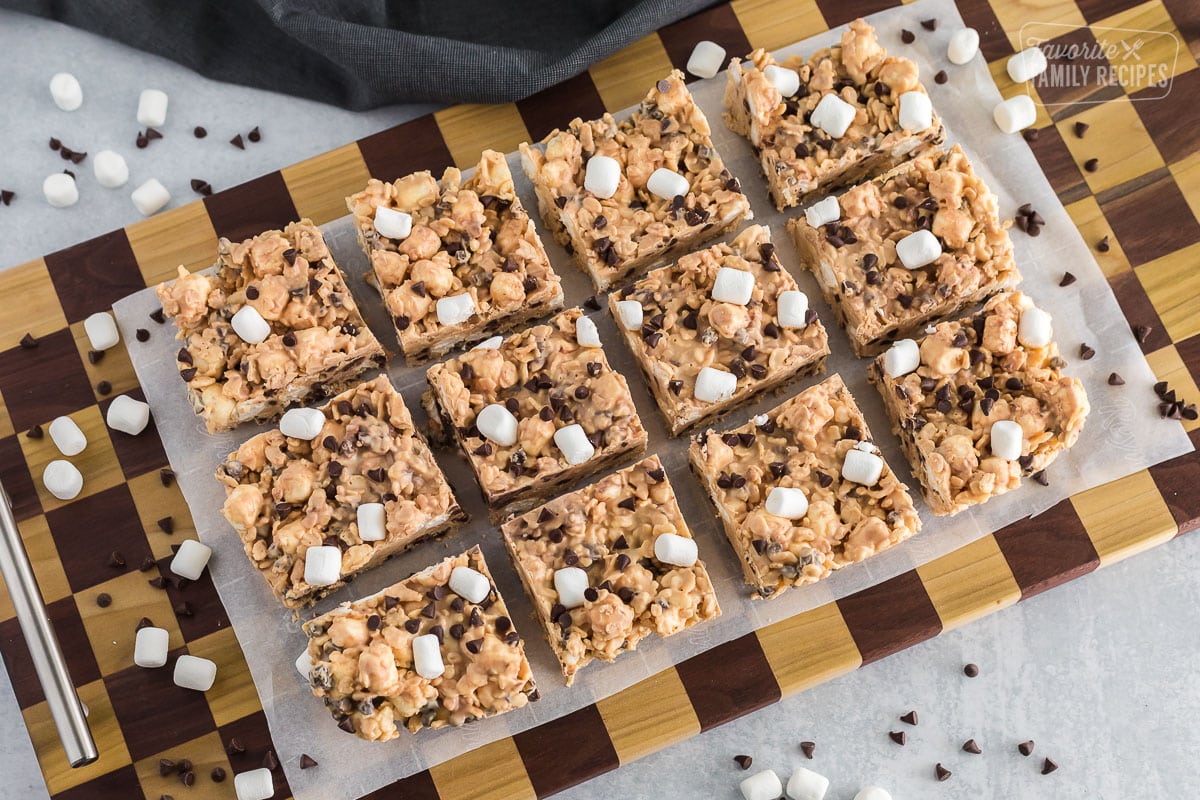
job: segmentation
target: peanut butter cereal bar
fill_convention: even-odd
[[[625,457],[643,454],[647,439],[624,377],[610,368],[598,339],[592,339],[587,328],[592,324],[577,307],[561,313],[549,321],[508,337],[497,349],[474,349],[428,369],[429,390],[423,397],[434,437],[455,439],[472,466],[494,521],[508,513],[527,510],[580,478],[607,469]]]
[[[950,149],[930,151],[875,180],[855,186],[830,203],[838,217],[818,216],[813,226],[804,216],[789,221],[788,227],[805,266],[813,272],[824,295],[848,333],[857,356],[874,355],[896,338],[917,335],[931,322],[953,316],[1020,282],[1007,226],[1000,221],[996,197],[975,172],[962,150],[956,145]],[[930,249],[914,257],[906,248],[919,244]]]
[[[1023,475],[1044,482],[1043,470],[1078,438],[1090,407],[1081,381],[1061,373],[1065,364],[1049,335],[1049,318],[1021,291],[997,295],[987,302],[980,313],[963,320],[943,322],[917,342],[903,340],[870,364],[869,376],[880,391],[894,430],[899,437],[928,504],[936,515],[952,514],[1019,487]],[[900,357],[906,347],[912,357]]]
[[[741,561],[747,583],[759,597],[773,597],[790,587],[811,584],[846,566],[861,561],[918,533],[921,524],[908,492],[879,454],[862,414],[841,379],[836,373],[741,427],[722,433],[709,430],[695,438],[689,451],[691,465],[709,495],[730,542]]]
[[[394,322],[399,342],[408,363],[415,364],[438,358],[457,347],[517,327],[527,321],[562,308],[563,290],[531,221],[516,194],[504,154],[485,149],[475,173],[465,182],[459,169],[448,167],[439,183],[427,170],[387,183],[372,178],[364,190],[346,199],[362,246],[373,267],[377,285]]]
[[[287,607],[307,606],[389,557],[455,527],[466,518],[409,412],[385,375],[333,397],[321,410],[326,420],[312,441],[284,435],[278,428],[252,437],[227,458],[216,472],[216,478],[226,489],[226,498],[222,512],[241,537],[248,556]],[[322,553],[337,569],[317,582],[307,564],[310,548],[328,548]],[[363,512],[377,511],[379,521],[369,530],[362,530]]]
[[[608,296],[611,309],[652,390],[673,435],[742,404],[758,393],[780,386],[796,376],[823,372],[829,351],[827,333],[790,274],[781,267],[766,226],[749,226],[731,242],[684,256],[674,264],[651,271],[644,279]],[[710,378],[727,381],[732,391],[707,395],[705,381]],[[641,322],[631,329],[623,303],[638,303]],[[730,289],[743,291],[726,293],[725,278],[731,279]],[[709,375],[714,370],[729,374],[717,376]]]
[[[704,562],[695,559],[688,567],[660,560],[656,555],[656,540],[662,535],[692,539],[663,466],[655,455],[605,477],[593,485],[561,497],[504,524],[503,537],[569,686],[578,672],[595,658],[610,662],[652,634],[666,637],[721,614]],[[568,578],[571,572],[577,581],[573,586]]]
[[[402,728],[412,732],[456,726],[518,709],[539,698],[522,643],[477,546],[361,600],[345,604],[304,624],[311,664],[309,673],[313,694],[323,700],[341,729],[369,741],[385,741],[396,738]]]
[[[816,51],[807,61],[793,55],[780,64],[765,50],[756,50],[744,61],[734,58],[730,64],[724,101],[726,125],[734,132],[748,139],[761,159],[771,195],[780,210],[802,204],[813,198],[883,172],[945,138],[942,122],[930,108],[921,123],[906,131],[900,120],[900,97],[909,92],[925,94],[915,62],[885,53],[872,26],[861,19],[851,22],[838,45]],[[829,119],[841,113],[844,131],[830,130]],[[822,103],[835,109],[823,107],[814,120],[813,114]]]
[[[172,317],[183,345],[177,356],[178,367],[193,406],[211,432],[229,430],[247,421],[271,419],[293,404],[340,391],[366,370],[384,365],[384,348],[367,327],[317,227],[308,220],[290,223],[283,231],[269,231],[237,244],[220,238],[214,274],[190,273],[180,265],[177,280],[156,287],[165,315]]]
[[[538,147],[523,143],[520,148],[524,170],[534,185],[543,219],[558,240],[569,249],[600,291],[617,284],[645,268],[716,237],[752,216],[747,198],[713,146],[708,121],[690,94],[678,69],[655,84],[634,114],[618,124],[610,114],[591,122],[574,119],[565,130],[553,130]],[[591,161],[601,155],[611,170],[608,186],[594,184],[588,173],[600,165]]]

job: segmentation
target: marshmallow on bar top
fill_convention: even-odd
[[[245,305],[234,314],[230,321],[233,330],[242,340],[250,344],[259,344],[269,336],[271,331],[270,326],[257,309],[250,305]]]
[[[577,465],[588,461],[595,454],[595,448],[581,425],[576,422],[556,430],[553,436],[553,440],[570,465]]]
[[[382,206],[376,208],[374,219],[374,226],[377,233],[388,238],[401,240],[405,239],[410,235],[412,227],[412,216],[406,212]]]
[[[106,421],[109,427],[132,436],[138,435],[147,427],[150,417],[150,408],[149,404],[126,395],[118,395],[111,403],[106,415]]]
[[[619,186],[621,177],[621,170],[619,162],[610,157],[601,155],[594,155],[588,160],[585,171],[584,188],[598,198],[603,199],[609,199],[615,194]]]
[[[1032,98],[1024,94],[1018,94],[996,105],[993,111],[993,118],[996,125],[1006,133],[1015,133],[1031,126],[1036,120],[1036,109]]]
[[[183,688],[204,692],[208,691],[214,684],[218,667],[212,660],[184,654],[178,657],[175,664],[173,679],[175,684]]]
[[[94,155],[93,169],[96,180],[103,188],[117,188],[124,185],[129,180],[129,170],[125,159],[119,154],[111,150],[102,150]]]
[[[705,40],[697,43],[690,56],[686,66],[688,72],[701,78],[712,78],[716,76],[725,62],[726,52],[724,48],[713,42]]]
[[[913,339],[902,339],[897,341],[885,352],[883,364],[886,377],[897,378],[906,375],[914,371],[919,367],[921,360],[919,347]]]
[[[140,125],[151,127],[158,127],[165,124],[169,97],[165,92],[155,89],[145,89],[140,93],[137,111],[137,120]]]
[[[304,582],[311,586],[325,586],[335,584],[340,578],[342,555],[339,547],[322,545],[308,548],[305,552]]]
[[[931,231],[922,229],[904,237],[897,242],[895,247],[897,255],[906,269],[915,269],[926,266],[936,260],[942,253],[942,247],[936,236]]]
[[[776,486],[772,488],[768,494],[764,506],[769,514],[791,520],[802,519],[807,513],[809,505],[808,500],[802,489]]]
[[[320,435],[326,421],[325,415],[321,410],[313,408],[293,408],[284,413],[280,420],[279,429],[283,436],[311,441]]]
[[[164,666],[168,660],[169,642],[169,634],[165,629],[148,626],[137,631],[135,637],[134,664],[140,667],[147,668],[156,668]]]
[[[484,340],[475,345],[470,349],[475,350],[494,350],[499,349],[503,341],[503,337],[498,335]]]
[[[931,101],[926,93],[918,91],[909,91],[901,94],[899,98],[899,108],[898,121],[904,130],[911,133],[922,132],[933,125]]]
[[[585,601],[585,592],[589,585],[587,573],[583,569],[576,567],[565,567],[555,571],[553,579],[555,589],[560,603],[569,610],[583,605]]]
[[[486,599],[491,590],[491,583],[483,574],[469,567],[457,566],[452,571],[448,584],[450,589],[467,601],[474,604],[480,604]]]
[[[835,94],[829,93],[822,97],[820,101],[810,114],[810,124],[820,128],[835,139],[843,136],[855,118],[856,111],[854,107]]]
[[[473,297],[467,292],[452,296],[440,298],[436,305],[436,311],[439,324],[448,327],[464,323],[477,312],[476,303]]]
[[[1047,69],[1048,63],[1045,55],[1039,47],[1033,46],[1021,51],[1010,57],[1007,63],[1007,71],[1011,79],[1016,83],[1022,83],[1032,79],[1043,73]]]
[[[800,76],[795,70],[774,65],[767,65],[763,71],[763,75],[780,93],[784,97],[792,97],[798,92],[800,85]]]
[[[1050,344],[1052,337],[1052,328],[1051,317],[1047,312],[1035,307],[1028,307],[1021,312],[1018,329],[1018,338],[1023,345],[1034,348],[1043,348]]]
[[[50,462],[45,468],[42,478],[45,488],[56,498],[62,500],[70,500],[79,495],[83,485],[83,477],[79,470],[70,462],[59,459]]]
[[[864,443],[860,442],[858,446],[847,451],[844,460],[841,474],[844,479],[866,486],[874,486],[880,479],[883,467],[883,460],[877,453],[864,449],[859,449]]]
[[[966,27],[955,32],[952,36],[948,45],[947,57],[954,65],[963,65],[970,61],[978,51],[980,39],[978,32],[975,28]]]
[[[855,795],[854,800],[892,800],[891,794],[883,788],[873,785],[869,785],[864,787]]]
[[[476,417],[475,425],[486,439],[505,447],[512,446],[517,441],[518,422],[515,417],[504,405],[493,403],[482,409]]]
[[[139,212],[144,216],[151,216],[168,204],[171,198],[169,191],[157,179],[151,178],[139,186],[131,195],[131,200]]]
[[[634,300],[625,300],[616,302],[616,310],[619,322],[625,330],[634,331],[639,330],[643,323],[643,309],[640,303]]]
[[[1023,440],[1023,430],[1019,424],[1011,420],[1000,420],[993,423],[990,429],[990,447],[992,454],[998,458],[1010,461],[1018,460],[1022,454]]]
[[[189,539],[183,541],[170,564],[170,570],[175,574],[193,581],[198,580],[211,557],[212,549],[196,540]]]
[[[745,800],[778,800],[783,793],[783,786],[777,774],[772,770],[765,770],[741,781],[739,788]]]
[[[711,296],[714,301],[734,304],[744,306],[748,304],[752,296],[755,283],[754,275],[747,271],[722,266],[717,271],[711,292]]]
[[[361,503],[356,510],[356,520],[360,539],[364,541],[381,541],[386,538],[386,508],[381,502]]]
[[[840,220],[840,206],[837,198],[831,196],[823,199],[808,207],[805,212],[806,220],[810,226],[815,228]]]
[[[686,195],[690,189],[690,185],[686,177],[668,169],[660,167],[653,172],[647,180],[646,187],[651,193],[663,199],[670,200],[677,196]]]
[[[807,315],[809,305],[807,295],[799,290],[786,290],[780,294],[777,303],[777,313],[780,326],[784,328],[803,328],[808,326]]]
[[[270,800],[274,795],[274,785],[271,771],[264,767],[241,773],[235,775],[234,784],[237,800]]]
[[[440,642],[437,634],[425,634],[412,639],[413,662],[415,671],[422,677],[431,680],[441,676],[445,670],[444,663],[441,655]]]
[[[694,397],[703,402],[717,403],[731,398],[737,387],[737,378],[730,372],[706,366],[702,368],[697,376],[694,389]]]
[[[79,195],[75,180],[69,175],[65,173],[56,173],[47,177],[43,183],[43,193],[48,204],[56,208],[64,208],[72,206],[78,201]]]
[[[789,800],[823,800],[829,788],[830,782],[826,777],[804,767],[796,767],[788,781],[786,788],[786,793]]]
[[[597,327],[590,318],[581,316],[576,321],[576,337],[577,341],[581,346],[590,347],[601,347],[601,342]]]
[[[696,543],[693,539],[672,533],[664,533],[657,536],[654,543],[654,555],[657,560],[664,563],[682,567],[690,567],[695,564],[698,558],[698,551]]]
[[[115,321],[109,312],[97,312],[84,319],[84,329],[92,349],[97,351],[106,350],[116,345],[119,341],[119,333]]]
[[[85,435],[74,420],[66,416],[60,416],[53,420],[48,427],[48,432],[52,440],[61,453],[66,456],[73,456],[82,452],[86,447],[88,442]]]
[[[81,106],[83,99],[82,89],[78,80],[71,73],[58,73],[52,76],[49,85],[52,98],[57,107],[64,111],[74,111]]]

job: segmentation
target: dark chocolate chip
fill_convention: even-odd
[[[1095,349],[1084,343],[1080,345],[1079,356],[1082,360],[1089,360],[1094,357],[1096,353]]]
[[[1106,235],[1100,239],[1096,246],[1097,251],[1104,253],[1109,251],[1111,246],[1110,243],[1110,237]]]
[[[913,32],[906,29],[901,29],[901,41],[905,44],[912,44],[915,40],[915,35]]]
[[[1084,162],[1083,167],[1085,171],[1089,172],[1093,172],[1097,171],[1099,164],[1098,158],[1090,158]]]
[[[231,144],[237,148],[244,150],[245,146],[242,135],[237,133],[230,141],[230,145]],[[145,147],[140,142],[139,143],[139,147]]]
[[[237,755],[245,753],[245,747],[238,737],[233,737],[226,745],[225,751],[229,755]]]
[[[945,781],[951,777],[952,773],[940,763],[935,764],[935,775],[938,781],[941,782]]]
[[[300,769],[307,769],[318,766],[318,762],[306,753],[303,753],[300,758],[300,762],[299,763]]]
[[[733,759],[741,769],[745,770],[749,769],[753,762],[753,758],[748,755],[736,755]]]
[[[177,765],[175,761],[167,758],[159,759],[159,768],[160,776],[164,777],[175,771]]]
[[[929,18],[931,19],[922,20],[920,24],[926,30],[931,32],[936,30],[937,26],[937,18]]]
[[[101,592],[103,593],[98,594],[96,598],[96,604],[101,608],[108,608],[112,603],[112,598],[110,594]]]
[[[89,363],[94,365],[103,360],[105,353],[104,351],[88,350],[87,356]]]
[[[256,126],[248,133],[246,138],[251,142],[259,142],[261,139],[261,134],[260,130],[258,126]]]
[[[1117,386],[1126,385],[1124,380],[1117,372],[1111,372],[1107,380],[1108,384],[1112,386]]]
[[[948,73],[944,70],[940,70],[935,74],[934,79],[935,83],[940,84],[938,85],[947,83],[948,79]]]
[[[1153,329],[1150,325],[1138,325],[1133,328],[1133,331],[1135,338],[1139,343],[1144,344],[1148,339]]]
[[[1073,129],[1074,135],[1078,138],[1083,138],[1090,126],[1086,123],[1081,121],[1074,122]]]
[[[218,767],[213,767],[210,773],[210,779],[216,783],[221,783],[226,779],[227,775],[226,771],[224,768],[217,766]]]
[[[906,735],[904,731],[890,731],[888,734],[889,738],[898,745],[904,746],[906,742]]]
[[[981,749],[973,738],[967,740],[962,746],[962,751],[973,754],[981,754]]]
[[[963,671],[966,676],[970,678],[978,677],[979,673],[979,669],[977,665],[973,663],[969,663],[964,666]]]
[[[1041,771],[1042,776],[1050,774],[1058,769],[1058,765],[1054,761],[1049,758],[1044,758],[1043,765]]]
[[[135,337],[138,342],[145,342],[149,340],[150,334],[148,330],[143,328],[139,328],[135,330]]]
[[[918,725],[918,714],[914,709],[899,717],[901,721],[907,724],[915,726]]]
[[[102,380],[97,383],[96,388],[97,393],[102,396],[106,396],[112,392],[112,384],[107,380]]]
[[[121,568],[126,566],[126,561],[122,554],[115,549],[110,555],[108,562],[107,562],[109,566]]]
[[[813,757],[815,750],[815,743],[811,741],[802,741],[800,744],[800,748],[805,757],[811,760]]]
[[[1076,277],[1069,271],[1064,273],[1062,278],[1059,284],[1060,287],[1065,287],[1070,285],[1076,282]]]
[[[272,749],[268,749],[265,753],[262,762],[262,767],[272,771],[278,768],[279,763]]]

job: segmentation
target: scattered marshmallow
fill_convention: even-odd
[[[553,581],[560,603],[569,610],[583,605],[585,601],[585,592],[589,585],[587,573],[583,569],[576,567],[566,567],[555,571]]]
[[[96,180],[103,188],[117,188],[126,184],[129,179],[129,170],[124,157],[112,150],[102,150],[93,156],[93,169]]]
[[[307,682],[311,679],[311,669],[313,665],[312,659],[306,647],[298,656],[294,663],[297,671]]]
[[[697,43],[690,56],[686,66],[688,72],[698,77],[708,79],[716,76],[724,64],[726,56],[726,52],[724,48],[713,42],[705,40]]]
[[[470,349],[475,350],[495,350],[499,349],[503,341],[503,337],[498,335],[484,340],[475,345]]]
[[[584,188],[600,199],[609,199],[617,192],[621,178],[621,168],[619,162],[610,157],[601,155],[593,155],[588,161],[585,171]]]
[[[175,684],[180,687],[202,692],[208,691],[214,684],[217,672],[217,666],[212,660],[186,654],[178,657],[175,664],[173,679]]]
[[[657,536],[654,543],[654,556],[660,562],[682,567],[690,567],[695,564],[698,558],[698,549],[695,541],[691,538],[672,533],[664,533]]]
[[[136,117],[139,125],[151,127],[159,127],[165,124],[169,97],[165,92],[155,89],[145,89],[140,93]]]
[[[778,800],[783,793],[783,786],[777,774],[772,770],[765,770],[741,781],[739,788],[745,800]]]
[[[895,247],[897,255],[907,269],[916,269],[927,265],[936,260],[942,253],[942,247],[936,236],[930,230],[922,229],[904,237],[897,242]]]
[[[980,39],[977,29],[966,27],[955,32],[952,36],[948,45],[947,57],[954,65],[964,65],[974,58],[979,48]]]
[[[340,579],[342,556],[339,547],[322,545],[308,548],[305,552],[304,582],[311,586],[325,586],[335,584]]]
[[[412,216],[406,212],[378,205],[374,215],[373,222],[376,232],[380,235],[388,238],[400,240],[406,239],[410,235],[412,227]]]
[[[874,486],[880,479],[884,463],[882,458],[877,454],[856,448],[847,451],[844,461],[841,474],[844,479],[867,486]]]
[[[175,574],[193,581],[198,580],[212,555],[212,549],[195,539],[187,539],[182,542],[170,565],[170,570]]]
[[[135,637],[134,661],[135,665],[145,668],[158,668],[167,664],[169,647],[169,633],[165,629],[148,626],[137,631]]]
[[[235,333],[244,341],[250,344],[258,344],[265,340],[270,334],[270,326],[257,309],[250,305],[245,305],[234,314],[230,321],[232,327]]]
[[[482,409],[476,417],[476,426],[484,437],[501,446],[508,447],[516,443],[518,422],[515,416],[503,405],[493,403]]]
[[[595,448],[581,425],[576,422],[556,430],[553,437],[555,444],[563,454],[569,464],[576,465],[586,462],[595,454]]]
[[[576,337],[577,341],[581,346],[590,347],[601,347],[601,342],[596,324],[589,318],[581,315],[576,321]]]
[[[839,220],[841,215],[840,206],[836,197],[829,196],[808,207],[805,212],[806,221],[814,228]]]
[[[730,372],[706,366],[701,369],[697,376],[694,391],[695,398],[703,402],[715,403],[730,399],[737,388],[737,378]]]
[[[119,333],[115,321],[109,312],[97,312],[84,319],[84,328],[92,350],[106,350],[116,345],[119,341]]]
[[[763,75],[780,93],[784,97],[792,97],[798,92],[800,85],[800,76],[795,70],[775,65],[767,65],[763,71]]]
[[[457,566],[452,570],[449,582],[449,588],[465,600],[474,604],[482,603],[487,597],[491,591],[491,583],[483,574],[472,568],[463,566]]]
[[[79,197],[77,185],[74,179],[65,173],[56,173],[47,177],[43,183],[43,193],[48,204],[56,208],[64,208],[72,206],[77,202]]]
[[[1036,120],[1036,109],[1032,98],[1024,94],[1018,94],[996,105],[993,111],[993,118],[997,126],[1005,133],[1015,133],[1032,125]]]
[[[51,422],[48,428],[48,432],[55,445],[64,456],[73,456],[82,452],[86,447],[88,442],[85,435],[74,420],[66,416],[59,416]]]
[[[990,448],[993,455],[999,458],[1010,461],[1017,460],[1022,455],[1023,439],[1023,430],[1019,424],[1011,420],[999,420],[992,424],[990,431]]]
[[[892,800],[891,794],[883,788],[873,785],[869,785],[864,787],[855,795],[854,800]]]
[[[444,673],[445,668],[441,653],[439,637],[435,634],[425,634],[412,639],[414,669],[421,677],[431,680],[439,677]]]
[[[274,795],[274,789],[273,778],[270,770],[266,768],[258,768],[245,772],[236,774],[234,780],[235,792],[238,800],[270,800]]]
[[[106,415],[106,422],[110,428],[134,436],[139,434],[148,426],[150,417],[150,408],[149,404],[126,395],[118,395],[111,403]]]
[[[923,92],[917,91],[909,91],[901,94],[899,98],[899,109],[898,120],[903,130],[913,133],[924,131],[933,125],[933,114],[931,102],[929,96]]]
[[[638,301],[630,300],[625,300],[616,302],[616,310],[618,319],[622,326],[625,330],[634,331],[639,330],[643,323],[643,309],[641,305]]]
[[[892,344],[885,353],[883,362],[884,372],[887,377],[895,378],[904,376],[914,371],[919,367],[921,360],[919,347],[913,339],[901,339]]]
[[[61,459],[52,461],[45,468],[42,478],[45,488],[59,500],[70,500],[79,495],[83,485],[83,477],[79,470],[69,462]]]
[[[776,486],[772,488],[768,494],[764,506],[769,514],[791,520],[802,519],[807,513],[809,506],[808,500],[802,489]]]
[[[1050,344],[1052,337],[1052,328],[1051,317],[1047,312],[1035,307],[1030,307],[1023,310],[1021,314],[1018,329],[1018,337],[1021,343],[1028,347],[1039,348],[1045,347]]]
[[[743,306],[747,305],[751,298],[755,284],[755,279],[753,274],[747,271],[725,267],[720,267],[716,274],[711,292],[711,296],[714,301],[731,303]]]
[[[780,294],[777,303],[777,312],[780,326],[784,328],[803,328],[808,326],[807,315],[809,307],[809,302],[806,294],[799,290],[786,290]]]
[[[321,410],[314,408],[293,408],[284,413],[279,422],[279,430],[284,436],[304,440],[309,442],[321,435],[327,417]]]
[[[165,207],[171,200],[170,192],[156,179],[151,178],[139,186],[131,195],[131,199],[134,205],[143,216],[150,216]]]
[[[789,800],[823,800],[828,790],[830,782],[826,777],[804,767],[796,767],[788,781],[786,788],[786,793]]]
[[[476,301],[469,293],[465,292],[454,296],[440,298],[436,305],[436,311],[439,324],[443,326],[452,326],[464,323],[477,311]]]
[[[386,510],[383,503],[370,502],[360,504],[356,510],[356,518],[360,540],[365,541],[383,541],[386,537]]]
[[[64,111],[74,111],[81,106],[83,99],[82,89],[78,80],[71,73],[58,73],[51,77],[49,87],[52,98],[57,107]]]
[[[822,129],[829,135],[835,138],[839,138],[844,135],[854,119],[856,113],[853,106],[834,93],[824,95],[812,112],[810,118],[811,124]]]
[[[1021,51],[1010,57],[1007,63],[1007,71],[1011,79],[1016,83],[1022,83],[1032,79],[1043,73],[1047,69],[1048,63],[1044,53],[1037,45]]]
[[[690,189],[690,185],[686,177],[668,169],[660,167],[653,172],[647,180],[646,187],[651,193],[663,199],[670,200],[677,196],[686,195]]]

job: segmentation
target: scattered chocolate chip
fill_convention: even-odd
[[[962,751],[972,754],[981,754],[981,749],[975,740],[973,738],[967,740],[962,746]]]
[[[901,41],[906,44],[912,44],[916,38],[914,33],[906,29],[901,29]]]
[[[170,487],[174,481],[175,477],[175,472],[169,468],[163,468],[159,470],[160,481],[164,487]]]
[[[1033,740],[1029,740],[1018,744],[1017,748],[1021,755],[1026,757],[1032,754],[1035,744]]]
[[[261,139],[261,134],[260,130],[258,126],[256,126],[248,133],[246,138],[251,142],[258,143]]]
[[[230,140],[230,144],[231,144],[237,148],[244,150],[245,146],[241,134],[238,134]],[[143,144],[138,146],[144,146]]]
[[[972,678],[977,677],[980,671],[977,665],[973,663],[968,663],[963,667],[963,672],[967,677]]]
[[[245,753],[245,748],[241,741],[237,737],[233,737],[227,744],[225,750],[228,755],[237,755]]]
[[[191,187],[193,191],[203,196],[210,196],[213,192],[212,186],[205,180],[193,178],[190,182]]]
[[[1041,775],[1047,775],[1057,770],[1058,766],[1054,761],[1049,758],[1044,758],[1043,765],[1041,771]]]
[[[7,190],[0,190],[0,202],[5,206],[9,206],[16,195],[14,191]]]
[[[307,769],[318,766],[318,762],[306,753],[303,753],[300,758],[300,762],[299,763],[300,769]]]
[[[123,555],[115,549],[110,555],[108,562],[107,562],[109,566],[121,568],[126,566],[126,561]]]
[[[148,127],[145,133],[148,140],[154,140],[163,138],[163,134],[154,128],[152,127]]]
[[[184,786],[190,787],[194,785],[195,781],[195,775],[193,771],[189,770],[181,774],[180,779]]]
[[[811,760],[813,757],[815,750],[815,743],[811,741],[802,741],[800,744],[800,748],[805,757]]]
[[[1093,172],[1097,171],[1099,164],[1098,158],[1090,158],[1083,163],[1083,167],[1085,171],[1089,172]]]
[[[931,19],[922,20],[920,24],[926,30],[931,32],[936,30],[938,22],[936,18],[929,18]]]
[[[945,84],[948,80],[948,76],[946,70],[940,70],[935,74],[934,79],[935,83],[940,84]]]
[[[916,711],[912,710],[901,716],[900,720],[905,723],[914,726],[918,725],[918,716]]]
[[[38,339],[33,336],[32,334],[27,332],[20,340],[19,343],[20,347],[27,349],[32,349],[37,347],[39,343]]]
[[[1081,121],[1074,122],[1073,129],[1074,135],[1078,138],[1083,138],[1090,126],[1088,124]]]
[[[1110,249],[1110,237],[1105,234],[1096,245],[1096,250],[1102,253],[1108,252]]]
[[[189,602],[185,601],[182,601],[175,605],[173,609],[177,616],[189,617],[193,615],[193,611]]]
[[[1038,129],[1034,128],[1028,128],[1021,132],[1023,137],[1027,143],[1033,143],[1038,139],[1039,133]]]
[[[1153,330],[1151,326],[1142,324],[1144,325],[1138,325],[1133,328],[1133,333],[1136,340],[1143,345],[1148,339]]]
[[[939,782],[943,782],[950,778],[952,774],[952,772],[946,768],[940,763],[936,763],[935,766],[935,776]]]
[[[211,780],[216,783],[221,783],[227,778],[227,774],[224,768],[218,766],[211,769],[210,776]]]
[[[906,734],[902,731],[889,731],[888,736],[893,742],[901,746],[904,746],[906,742]]]
[[[1117,372],[1112,372],[1107,379],[1107,383],[1112,386],[1117,386],[1126,385],[1124,380]]]
[[[1068,286],[1076,282],[1076,277],[1069,271],[1064,273],[1060,281],[1059,286],[1064,287]]]
[[[272,749],[268,749],[264,755],[262,762],[262,767],[272,771],[278,768],[279,763]]]
[[[96,390],[99,395],[106,396],[112,392],[112,384],[107,380],[101,380],[96,385]]]
[[[148,330],[143,328],[138,328],[135,332],[135,337],[138,342],[145,342],[149,340],[150,334]]]
[[[163,758],[159,760],[159,768],[160,776],[164,777],[175,771],[177,765],[175,761],[170,759]]]
[[[112,598],[110,594],[101,592],[103,593],[98,594],[96,598],[96,604],[101,608],[108,608],[112,603]]]
[[[154,556],[147,554],[137,569],[141,572],[147,572],[157,564],[153,557]]]
[[[200,126],[196,126],[193,130],[193,134],[195,138],[200,139],[204,139],[207,135],[207,131],[204,127]]]
[[[741,769],[745,770],[749,769],[753,762],[753,758],[748,755],[736,755],[733,760],[736,762]]]
[[[144,133],[140,132],[136,135],[135,144],[138,149],[143,149],[148,146],[149,140]]]

